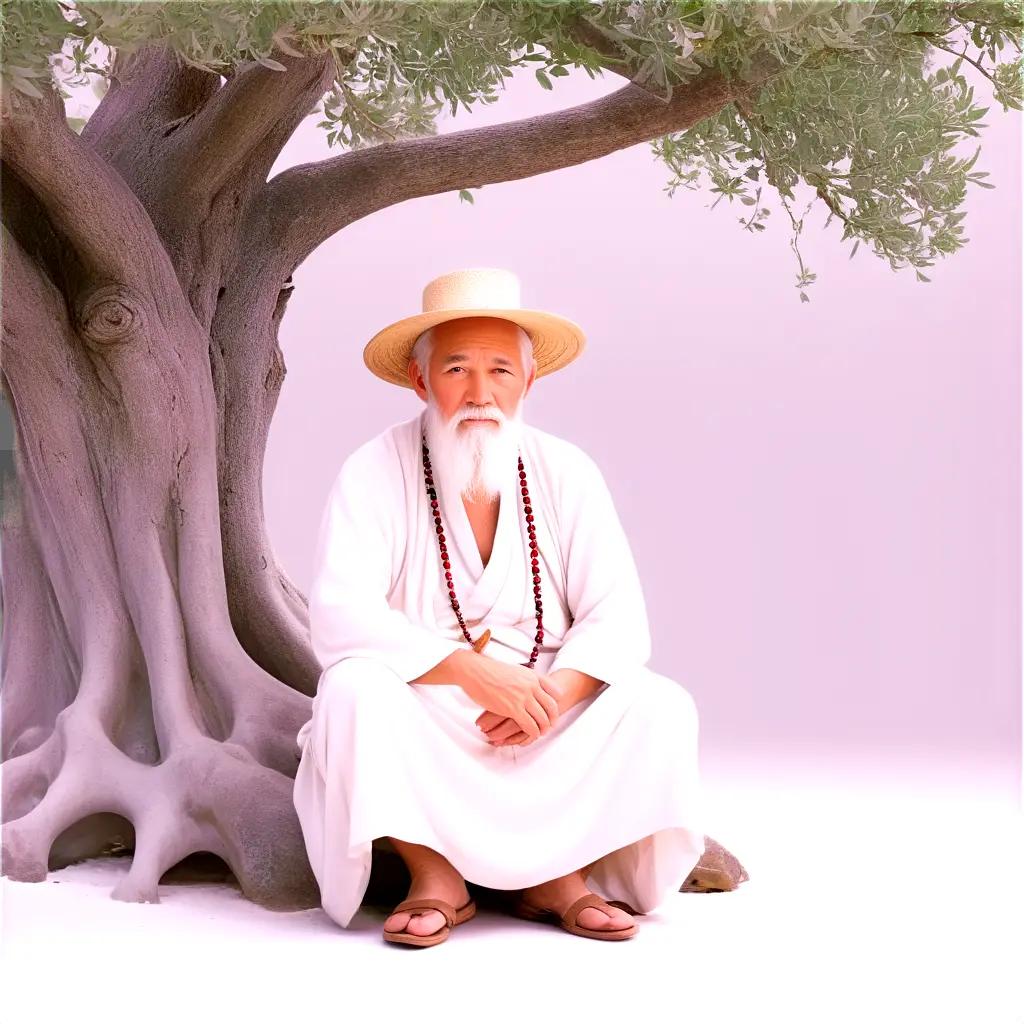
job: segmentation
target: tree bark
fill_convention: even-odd
[[[136,133],[137,148],[152,155],[148,163],[127,152],[125,137],[116,151],[122,170],[67,128],[62,104],[55,94],[41,102],[12,97],[4,115],[4,174],[15,200],[4,208],[3,383],[16,425],[15,493],[5,495],[4,558],[4,872],[20,881],[44,879],[50,860],[62,861],[66,836],[80,856],[96,855],[133,828],[133,866],[112,894],[119,899],[155,901],[161,875],[191,853],[208,850],[225,860],[249,899],[274,907],[316,906],[317,893],[290,796],[296,764],[295,735],[309,714],[316,667],[300,625],[292,628],[307,667],[284,680],[261,668],[232,629],[222,540],[218,457],[226,448],[211,362],[211,332],[195,282],[212,280],[215,295],[230,251],[210,250],[203,237],[236,224],[245,178],[237,173],[219,213],[187,207],[176,218],[159,180],[175,161],[159,148],[159,125]],[[160,236],[159,224],[175,225],[170,239]]]
[[[192,852],[209,851],[226,861],[246,896],[268,907],[293,908],[320,905],[292,802],[297,731],[308,718],[320,671],[309,644],[306,600],[275,561],[262,518],[262,470],[267,434],[286,371],[277,336],[296,267],[323,239],[359,217],[407,198],[569,166],[694,123],[730,102],[734,87],[710,73],[664,103],[632,83],[606,99],[544,117],[355,152],[266,178],[283,145],[329,87],[336,70],[329,57],[276,54],[286,73],[255,66],[233,73],[224,84],[150,46],[115,62],[112,85],[80,137],[70,130],[57,92],[40,101],[12,92],[3,102],[3,390],[16,426],[14,483],[3,496],[3,830],[3,873],[20,880],[43,880],[50,866],[128,846],[135,850],[130,870],[111,895],[155,903],[161,876]]]

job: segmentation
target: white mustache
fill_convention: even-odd
[[[481,420],[487,419],[501,422],[504,418],[500,412],[478,412],[468,411],[459,415],[456,421],[456,424],[466,419]]]

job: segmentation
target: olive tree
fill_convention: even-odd
[[[742,205],[744,230],[766,230],[765,189],[777,193],[789,215],[797,293],[804,300],[815,277],[799,255],[800,193],[827,206],[843,239],[917,275],[962,245],[963,204],[969,185],[989,187],[971,155],[953,149],[984,126],[966,71],[1006,110],[1020,105],[1020,15],[1016,3],[860,2],[749,3],[732,0],[549,0],[101,3],[7,0],[2,19],[2,391],[15,425],[14,471],[3,493],[3,872],[18,880],[41,880],[50,867],[117,850],[132,850],[131,866],[111,895],[118,899],[155,902],[160,877],[190,854],[210,851],[228,864],[247,898],[275,907],[313,906],[318,898],[292,803],[297,731],[308,716],[321,669],[310,649],[306,600],[276,560],[263,523],[261,476],[269,427],[286,373],[278,338],[296,268],[326,239],[389,205],[437,193],[472,202],[474,189],[582,163],[643,142],[666,164],[669,191],[701,189]],[[551,89],[573,69],[620,77],[614,92],[550,114],[438,134],[437,114],[492,102],[517,68],[533,69],[538,88]],[[337,155],[268,175],[289,136],[314,113]],[[82,121],[66,117],[64,86],[92,80],[106,89],[94,113]]]

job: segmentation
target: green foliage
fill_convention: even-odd
[[[654,141],[653,150],[675,173],[667,189],[670,195],[678,187],[697,188],[705,177],[718,197],[756,207],[741,223],[746,230],[763,230],[768,210],[760,207],[761,182],[777,190],[794,229],[792,244],[800,260],[797,239],[804,223],[791,212],[797,183],[804,182],[830,211],[826,225],[836,216],[843,224],[842,240],[855,239],[851,257],[862,240],[894,268],[931,266],[939,256],[950,254],[963,244],[961,220],[968,181],[989,189],[986,172],[972,170],[981,150],[961,159],[952,154],[956,144],[985,126],[979,120],[990,108],[975,105],[973,88],[963,76],[961,58],[931,73],[923,67],[927,43],[916,35],[906,42],[893,33],[886,51],[876,50],[871,60],[850,60],[835,52],[778,78],[754,102],[734,104],[686,132]],[[815,278],[806,273],[801,258],[797,286],[802,292]],[[1003,93],[1004,104],[1020,109],[1020,96]],[[918,280],[929,280],[918,270]]]
[[[539,86],[549,90],[574,67],[593,77],[609,69],[632,70],[646,88],[666,97],[708,69],[742,84],[759,56],[771,53],[786,69],[763,89],[746,89],[737,102],[688,130],[652,141],[652,150],[673,173],[666,190],[708,188],[713,195],[747,207],[743,229],[763,232],[769,211],[761,202],[766,185],[777,193],[790,220],[801,300],[814,279],[797,247],[804,217],[793,212],[799,186],[824,203],[856,250],[862,241],[895,269],[913,266],[917,273],[963,245],[961,208],[968,184],[991,188],[975,165],[979,152],[962,159],[952,153],[959,142],[979,134],[987,107],[978,105],[963,68],[987,80],[992,98],[1004,108],[1022,109],[1022,0],[892,0],[760,2],[729,0],[224,0],[61,3],[56,0],[5,0],[0,25],[3,87],[36,96],[50,84],[59,53],[75,68],[68,84],[109,70],[97,47],[123,51],[162,42],[193,67],[226,77],[254,62],[284,71],[272,54],[330,53],[336,66],[335,83],[322,104],[328,143],[354,149],[435,133],[438,113],[495,101],[516,68],[532,67]],[[606,40],[601,53],[581,41],[581,26]],[[459,202],[474,202],[469,189],[459,190]]]

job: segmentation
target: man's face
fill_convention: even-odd
[[[528,375],[521,362],[517,325],[509,321],[491,317],[468,317],[443,322],[432,329],[434,340],[428,373],[429,391],[446,423],[457,412],[485,412],[496,407],[507,417],[511,417],[520,401],[532,385],[535,374],[531,365]],[[495,429],[495,420],[485,418],[460,422],[456,428],[461,432]],[[416,363],[410,365],[410,377],[417,392],[424,401],[428,400],[423,378]]]
[[[522,421],[522,401],[536,374],[531,360],[529,375],[524,374],[516,324],[495,318],[477,317],[448,321],[437,326],[426,381],[414,362],[410,361],[410,378],[418,394],[427,402],[425,425],[433,469],[443,495],[461,495],[471,501],[493,501],[516,468]]]

